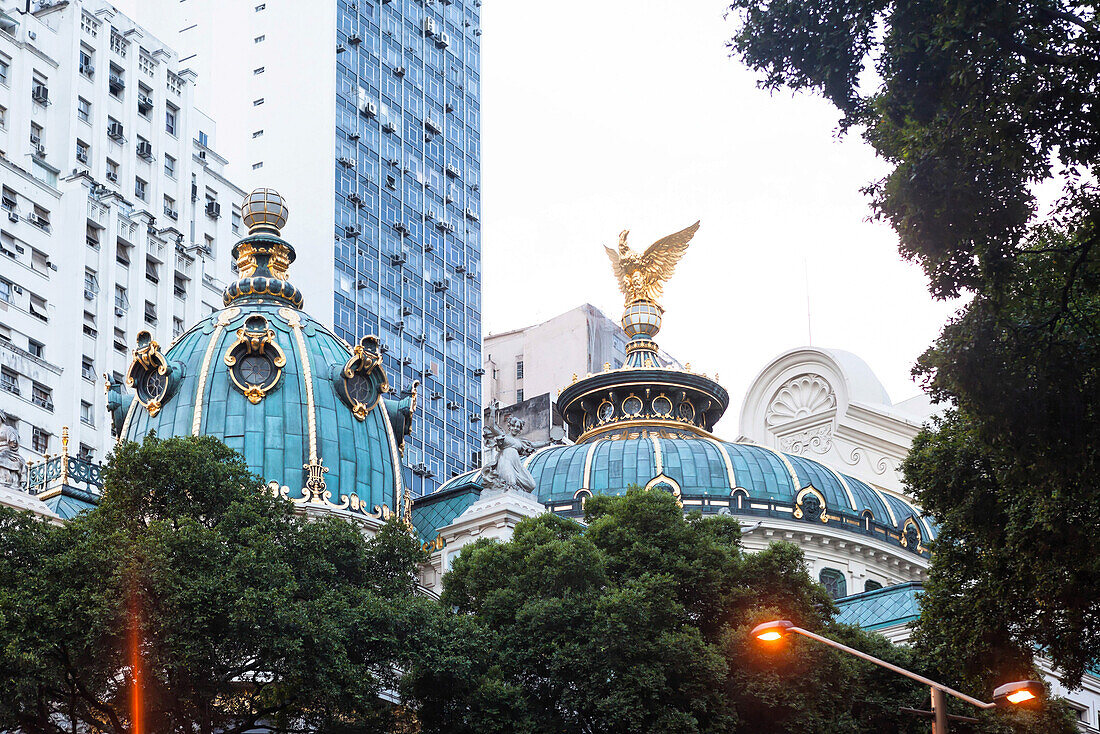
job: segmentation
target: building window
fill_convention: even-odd
[[[169,71],[167,74],[167,86],[170,92],[176,95],[180,95],[182,88],[182,79],[177,75]]]
[[[87,47],[82,45],[79,52],[79,69],[80,73],[90,78],[94,75],[93,51]]]
[[[0,129],[7,129],[7,110],[4,106],[0,106]]]
[[[164,195],[164,215],[174,220],[178,220],[178,212],[175,207],[175,200],[171,197],[167,195]]]
[[[16,395],[20,395],[20,389],[18,383],[18,373],[6,367],[0,367],[0,389]]]
[[[96,271],[87,268],[85,272],[84,291],[85,299],[90,301],[95,299],[95,297],[99,292],[99,288]]]
[[[255,106],[259,106],[263,104],[264,104],[264,98],[258,98],[253,101],[253,105]]]
[[[252,164],[252,168],[253,170],[257,170],[263,167],[263,161]]]
[[[155,74],[156,61],[142,48],[139,57],[139,69],[146,75],[152,78]]]
[[[518,359],[516,363],[516,379],[523,379],[524,375],[524,363],[522,359]]]
[[[209,148],[208,136],[206,132],[200,130],[198,134],[198,142],[200,146]]]
[[[144,319],[146,323],[150,325],[155,326],[158,322],[155,303],[146,300],[145,305]]]
[[[847,595],[845,578],[842,572],[836,569],[826,568],[820,572],[819,577],[820,582],[824,585],[831,598],[836,599],[842,598]]]
[[[113,346],[116,351],[125,354],[127,350],[125,331],[116,327],[114,330],[114,337]],[[122,382],[121,378],[118,383]]]
[[[120,285],[115,285],[115,305],[116,311],[125,312],[129,306],[126,288]]]
[[[147,257],[146,266],[146,279],[153,284],[159,284],[159,263]]]
[[[165,175],[172,179],[176,179],[176,160],[172,155],[165,154],[164,159],[164,171]]]
[[[264,73],[265,69],[265,67],[259,67],[254,69],[253,73],[255,74],[253,75],[259,75]]]
[[[184,323],[182,318],[177,317],[173,317],[173,326],[172,333],[174,339],[179,337],[184,331]]]
[[[882,584],[872,580],[868,580],[865,585],[865,591],[871,591],[883,588]]]
[[[214,253],[214,249],[215,243],[214,237],[210,235],[204,235],[204,249],[207,255],[212,257]]]
[[[12,283],[6,280],[0,279],[0,301],[7,303],[13,303],[12,296]]]
[[[179,273],[177,272],[174,277],[174,294],[176,298],[185,299],[187,291],[187,278]]]
[[[45,322],[48,322],[47,307],[46,299],[31,293],[29,301],[29,310],[32,316],[34,316]]]
[[[118,99],[122,99],[122,94],[125,88],[125,72],[123,68],[113,63],[111,63],[109,70],[108,88],[111,95]]]
[[[80,418],[82,423],[94,427],[93,409],[93,405],[86,401],[81,401],[80,412]]]
[[[86,12],[82,12],[81,23],[81,29],[86,33],[92,37],[96,37],[101,23]]]
[[[28,338],[28,352],[33,356],[40,359],[44,359],[44,344]]]
[[[231,230],[233,234],[239,234],[242,221],[242,216],[240,211],[235,206],[231,212]]]
[[[48,454],[51,434],[37,427],[33,427],[32,432],[32,446],[33,450],[41,454]]]
[[[53,411],[52,395],[52,391],[46,386],[36,382],[32,382],[32,403],[49,411]]]
[[[84,443],[80,443],[77,458],[86,461],[90,462],[94,461],[94,451],[92,447]]]
[[[257,138],[263,136],[265,130],[261,129],[257,130],[252,133],[252,138]]]
[[[261,4],[256,5],[254,9],[256,13],[262,11],[266,8],[266,4],[261,3]]]
[[[165,128],[168,133],[176,137],[176,135],[178,112],[178,108],[173,105],[169,104],[166,107],[166,121]]]
[[[146,201],[147,191],[147,182],[139,177],[135,177],[135,187],[134,191],[135,197],[143,201]]]
[[[78,98],[77,115],[78,119],[86,123],[90,123],[91,107],[91,102],[88,100],[81,97]]]
[[[82,359],[82,375],[83,379],[93,382],[96,380],[96,377],[94,365],[94,361],[92,358],[85,355]]]
[[[34,205],[32,214],[30,219],[31,223],[48,232],[50,231],[50,212],[42,207]]]
[[[10,64],[11,60],[8,56],[0,54],[0,84],[7,86],[9,83],[9,78]]]
[[[118,163],[110,159],[106,159],[106,176],[109,181],[116,182],[118,181]]]
[[[43,127],[36,123],[32,122],[30,128],[30,134],[29,141],[32,148],[38,148],[42,143]]]
[[[254,43],[262,43],[265,39],[265,35],[260,35],[254,38]]]
[[[90,152],[90,148],[88,144],[78,139],[76,145],[77,150],[76,155],[77,160],[82,163],[87,164],[89,160]]]
[[[516,389],[516,403],[524,401],[524,389]]]
[[[4,210],[15,213],[17,205],[17,198],[15,192],[7,187],[3,187],[0,197],[0,205]]]
[[[98,333],[95,327],[96,319],[95,314],[86,310],[84,314],[83,333],[88,336],[94,339]]]
[[[117,53],[123,58],[125,58],[127,54],[129,43],[116,29],[112,27],[111,30],[110,46],[111,50]]]

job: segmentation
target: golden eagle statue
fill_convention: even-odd
[[[617,251],[605,246],[615,274],[627,305],[638,300],[648,300],[656,303],[662,292],[662,286],[671,276],[676,265],[685,252],[689,243],[700,225],[699,221],[686,228],[656,241],[640,254],[631,249],[627,244],[628,229],[620,232]]]

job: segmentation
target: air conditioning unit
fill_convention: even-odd
[[[417,335],[415,339],[417,343],[423,344],[426,340],[426,334],[422,333]],[[427,371],[430,373],[430,367]]]
[[[436,46],[439,48],[447,48],[450,44],[450,40],[449,36],[445,31],[438,36],[436,40]]]
[[[377,116],[377,105],[373,100],[365,99],[360,102],[359,109],[362,114],[371,117]],[[357,133],[353,139],[358,139]]]
[[[449,401],[446,405],[447,409],[452,410],[457,410],[462,406],[458,403],[453,401]]]
[[[458,264],[454,266],[454,269],[456,273],[461,273],[465,272],[466,268],[463,264]]]
[[[390,259],[391,265],[396,266],[405,264],[406,260],[406,255],[403,253],[399,253],[397,254],[391,255]]]
[[[115,316],[119,318],[123,317],[125,314],[125,310],[119,307],[115,307]]]
[[[442,127],[440,123],[436,120],[430,117],[425,117],[425,128],[434,134],[438,134],[442,133]]]
[[[139,94],[138,99],[138,108],[140,113],[144,114],[150,111],[154,105],[152,98],[143,94]]]
[[[347,197],[348,201],[352,203],[357,205],[361,203],[362,199],[357,192],[352,192]]]
[[[46,149],[41,145],[37,145],[35,149],[35,156],[43,160],[46,156]]]
[[[108,171],[106,175],[107,180],[111,182],[118,182],[118,175],[116,172]]]
[[[32,88],[32,100],[41,104],[46,104],[48,101],[48,89],[45,85],[39,84],[35,84]]]
[[[357,132],[352,132],[348,134],[348,139],[352,141],[356,141],[360,140],[360,134]]]
[[[401,66],[398,66],[394,68],[393,72],[395,76],[402,77],[405,75],[406,71],[405,67]]]
[[[412,358],[406,356],[401,359],[401,364],[404,366],[410,366],[413,362]]]
[[[472,423],[476,423],[481,420],[481,416],[476,413],[471,413],[469,416],[469,421]]]
[[[447,291],[450,285],[444,280],[438,280],[432,282],[433,290],[438,293]]]
[[[408,316],[413,314],[413,309],[409,306],[404,306],[402,309],[402,315],[404,316]]]
[[[205,208],[205,211],[208,216],[216,219],[220,217],[221,210],[219,202],[214,201],[208,201]]]
[[[88,155],[86,149],[78,149],[76,156],[77,160],[82,163],[87,164],[88,162]]]
[[[479,221],[479,216],[477,212],[470,208],[465,208],[465,216],[469,219],[475,221]]]
[[[80,73],[88,77],[92,77],[94,74],[94,66],[87,64],[81,64],[79,69]]]
[[[146,141],[140,141],[137,146],[137,156],[148,161],[152,160],[153,156],[151,143]]]
[[[395,167],[399,165],[399,160],[395,158],[389,158],[385,160],[387,164],[392,167]]]
[[[478,368],[473,371],[474,376],[482,376],[486,374],[486,371],[482,368]]]
[[[8,213],[8,220],[16,224],[19,220],[19,215],[13,211]]]
[[[359,236],[360,232],[359,228],[352,226],[346,226],[344,229],[346,237],[355,237]]]
[[[404,223],[400,221],[396,221],[398,222],[394,222],[392,226],[395,231],[401,234],[407,234],[408,230]]]
[[[423,28],[424,32],[430,36],[433,36],[436,32],[437,29],[435,19],[430,17],[425,17],[423,21]]]
[[[461,172],[459,168],[453,164],[449,164],[445,167],[445,171],[447,175],[454,178],[458,178],[461,176]]]
[[[108,136],[115,140],[121,140],[124,136],[123,125],[119,122],[115,121],[108,124]]]
[[[346,157],[340,157],[338,160],[339,163],[347,168],[355,168],[355,162],[353,159]]]
[[[383,123],[382,127],[383,131],[391,133],[396,132],[397,128],[396,124],[392,121],[388,120]],[[397,162],[391,162],[391,165],[395,165]]]
[[[125,88],[125,84],[122,77],[120,75],[111,73],[109,76],[109,88],[112,94],[116,94]]]
[[[348,45],[357,45],[362,42],[362,38],[357,34],[352,34],[348,36],[347,41]]]

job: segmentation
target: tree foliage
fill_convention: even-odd
[[[82,731],[122,734],[135,730],[131,694],[139,691],[146,732],[244,732],[260,725],[271,731],[379,731],[398,726],[399,710],[386,705],[381,694],[397,689],[399,672],[423,644],[423,628],[439,615],[437,604],[414,594],[416,565],[423,555],[416,540],[398,525],[388,524],[370,541],[349,521],[297,516],[290,502],[272,496],[239,456],[211,437],[160,440],[153,437],[117,448],[105,469],[102,505],[59,528],[8,512],[0,513],[0,690],[0,728],[34,733],[60,734],[75,725]]]
[[[463,549],[446,579],[443,600],[466,621],[462,633],[478,640],[453,656],[449,666],[436,661],[411,671],[405,688],[426,732],[612,733],[617,732],[925,732],[928,722],[897,711],[899,705],[927,708],[927,689],[821,644],[795,637],[770,650],[750,638],[749,631],[760,621],[782,617],[909,668],[926,671],[930,667],[908,648],[892,646],[879,636],[833,622],[835,607],[821,586],[810,580],[797,546],[779,542],[756,554],[743,552],[737,522],[729,517],[686,516],[670,494],[633,490],[623,497],[593,497],[586,502],[586,526],[548,514],[520,522],[510,542],[480,541]],[[1072,732],[1059,710],[1006,721],[1001,715],[986,716],[980,731]]]
[[[922,648],[946,650],[960,673],[988,681],[1041,645],[1074,684],[1087,666],[1100,664],[1100,564],[1092,540],[1100,499],[1094,479],[1100,460],[1100,390],[1096,366],[1100,361],[1100,195],[1095,184],[1100,148],[1096,79],[1100,78],[1100,32],[1095,3],[1064,0],[909,0],[736,0],[730,7],[742,21],[731,45],[751,67],[763,73],[763,86],[820,92],[842,111],[841,129],[857,128],[893,170],[868,188],[875,213],[895,227],[902,255],[923,265],[935,296],[974,296],[914,369],[934,397],[954,407],[943,421],[921,435],[905,468],[907,482],[942,528],[924,604]],[[1036,189],[1061,185],[1061,199],[1050,212],[1037,209]]]

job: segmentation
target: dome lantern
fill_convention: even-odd
[[[272,189],[260,188],[247,195],[242,203],[242,221],[249,227],[249,234],[232,248],[239,279],[228,286],[223,295],[224,305],[229,306],[238,302],[276,301],[301,309],[304,300],[300,290],[288,281],[287,270],[297,257],[294,248],[280,237],[280,230],[286,223],[289,211],[282,197]]]

